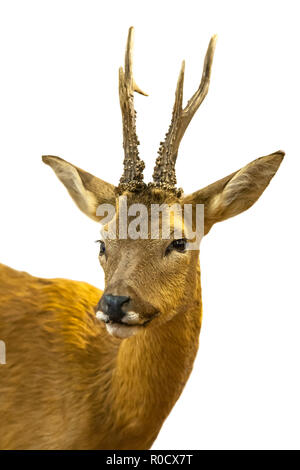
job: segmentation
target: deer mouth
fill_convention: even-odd
[[[153,318],[157,316],[157,314],[152,315],[151,318],[144,320],[140,318],[139,314],[138,314],[134,312],[130,312],[124,316],[121,320],[114,320],[110,319],[108,315],[103,312],[99,310],[99,311],[96,312],[96,317],[100,320],[104,322],[105,324],[114,325],[121,325],[127,327],[143,327],[145,326],[153,320]]]
[[[117,321],[109,319],[109,316],[101,311],[96,312],[96,317],[101,321],[105,323],[107,331],[113,336],[121,338],[125,338],[131,336],[135,334],[141,329],[146,327],[153,319],[157,314],[150,316],[152,317],[145,320],[140,318],[139,314],[134,312],[130,312],[123,317],[122,319]]]

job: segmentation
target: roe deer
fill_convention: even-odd
[[[144,94],[136,85],[132,72],[133,27],[129,29],[125,59],[125,69],[119,72],[119,92],[123,123],[124,171],[118,188],[55,156],[44,156],[43,161],[53,169],[81,211],[104,226],[99,258],[105,273],[105,288],[103,292],[85,283],[61,279],[41,279],[0,265],[0,338],[6,344],[6,364],[0,365],[0,448],[6,449],[149,449],[157,436],[163,423],[180,395],[191,372],[197,351],[202,314],[199,255],[199,249],[189,249],[190,238],[183,223],[173,214],[171,239],[151,236],[150,231],[144,238],[108,237],[107,233],[120,215],[120,201],[126,199],[129,204],[143,204],[148,210],[152,204],[164,204],[167,208],[189,204],[194,212],[198,204],[204,205],[204,235],[216,223],[238,214],[251,207],[263,192],[276,172],[284,156],[282,151],[256,159],[241,169],[188,196],[176,187],[175,164],[180,142],[193,116],[208,92],[216,37],[211,38],[205,59],[202,78],[198,89],[183,109],[182,105],[184,73],[183,62],[177,85],[171,125],[160,147],[153,176],[153,182],[147,185],[143,181],[144,164],[139,158],[133,98],[134,91]],[[116,213],[104,223],[102,212],[97,210],[103,204],[116,206]],[[183,236],[176,237],[176,223],[183,227]]]

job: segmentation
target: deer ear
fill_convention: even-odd
[[[216,223],[234,216],[250,208],[258,199],[266,188],[278,169],[284,157],[284,152],[279,151],[272,154],[256,159],[238,171],[202,189],[184,197],[183,204],[204,204],[204,233],[207,234],[212,226]]]
[[[43,156],[42,158],[43,162],[50,166],[56,174],[59,179],[64,185],[72,198],[81,211],[94,220],[100,221],[101,217],[96,216],[97,207],[101,204],[114,204],[115,198],[114,186],[94,176],[56,156]]]

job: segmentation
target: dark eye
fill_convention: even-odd
[[[105,243],[101,240],[97,240],[96,243],[99,243],[100,247],[99,254],[99,256],[102,256],[105,252]]]
[[[186,250],[187,244],[187,240],[185,239],[176,239],[178,240],[174,240],[168,247],[166,251],[166,255],[168,255],[171,251],[175,250],[179,252],[185,252]]]

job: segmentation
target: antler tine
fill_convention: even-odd
[[[136,113],[134,107],[134,91],[147,96],[137,85],[133,77],[133,43],[134,27],[129,28],[128,36],[125,57],[125,73],[121,66],[119,70],[119,94],[123,125],[123,146],[125,155],[124,160],[124,171],[118,188],[118,192],[122,192],[127,190],[132,191],[136,191],[145,187],[145,183],[143,183],[143,175],[144,163],[139,157],[138,147],[139,143],[136,132]]]
[[[217,39],[217,35],[214,35],[211,39],[208,47],[204,62],[203,71],[201,81],[198,89],[192,97],[188,102],[183,112],[184,113],[184,117],[187,121],[186,128],[190,121],[208,93],[212,66],[213,60],[216,44]]]
[[[182,108],[184,73],[185,62],[183,61],[178,80],[175,96],[175,101],[173,109],[171,124],[165,138],[164,142],[161,142],[153,175],[153,182],[151,186],[174,191],[180,194],[181,190],[175,189],[176,181],[175,165],[179,147],[182,138],[192,118],[207,94],[209,86],[211,71],[217,36],[215,35],[210,40],[204,62],[203,71],[201,81],[197,90],[189,101],[184,109]]]

